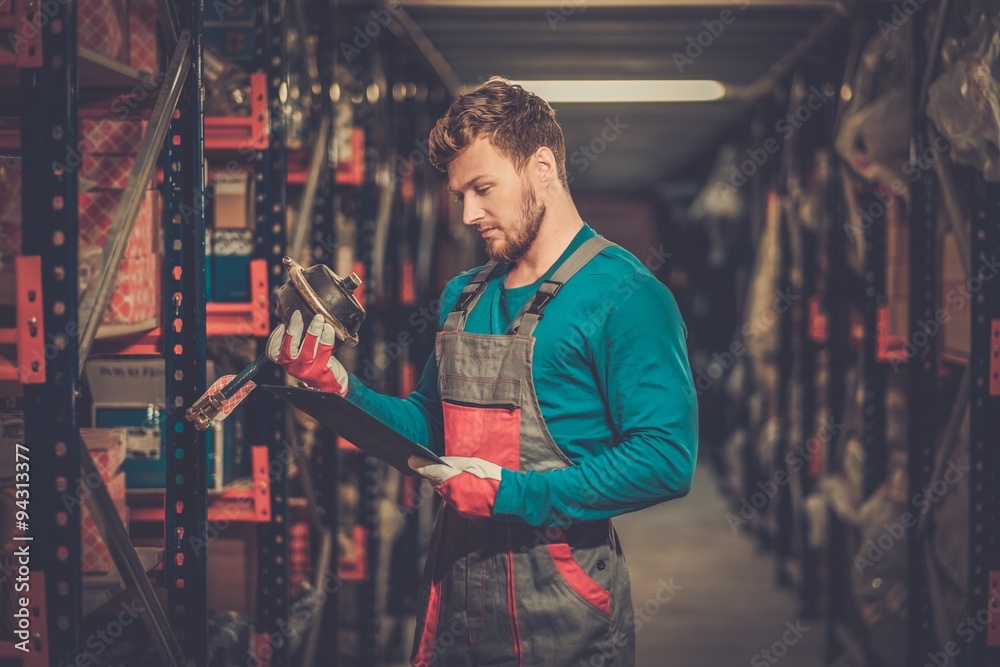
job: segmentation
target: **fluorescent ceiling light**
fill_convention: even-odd
[[[718,100],[725,96],[726,89],[720,82],[709,80],[539,80],[529,81],[513,81],[551,103],[590,103],[613,102],[627,103],[644,102],[686,102]]]

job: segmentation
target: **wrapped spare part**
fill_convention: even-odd
[[[1000,16],[995,15],[980,23],[963,43],[956,58],[928,88],[927,114],[945,137],[939,137],[928,147],[929,151],[947,150],[949,146],[952,159],[960,163],[973,166],[981,172],[986,180],[996,183],[1000,181],[1000,85],[995,79],[1000,58]]]
[[[905,170],[909,160],[909,119],[911,102],[911,67],[909,30],[894,30],[885,35],[874,34],[865,47],[851,86],[849,102],[845,106],[835,141],[835,149],[857,174],[865,179],[891,188],[909,200]]]
[[[251,112],[250,76],[244,69],[228,58],[220,51],[209,43],[204,43],[204,71],[205,89],[204,114],[211,116],[249,116]]]
[[[868,643],[884,667],[905,667],[905,652],[899,649],[907,643],[906,616],[907,592],[907,540],[913,537],[912,523],[903,517],[913,517],[913,509],[907,498],[905,456],[890,460],[887,482],[879,487],[860,509],[860,544],[852,560],[851,573],[855,598],[861,620],[868,632]]]

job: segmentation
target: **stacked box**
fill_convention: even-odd
[[[253,62],[255,58],[256,40],[254,3],[247,0],[226,0],[214,4],[211,8],[206,6],[203,24],[203,37],[206,42],[213,45],[225,56],[233,61]]]
[[[122,195],[122,191],[95,191],[79,195],[79,241],[81,246],[91,245],[103,248],[113,221],[113,217]],[[132,232],[125,250],[125,258],[136,258],[155,254],[160,251],[162,204],[161,192],[153,190],[145,192],[138,215],[133,224]]]
[[[106,428],[124,428],[126,436],[126,453],[122,468],[126,476],[125,482],[128,488],[161,488],[165,486],[166,472],[166,455],[163,449],[166,437],[165,380],[164,360],[160,358],[109,358],[88,360],[84,371],[90,420],[94,426]],[[217,422],[206,433],[206,452],[205,471],[207,488],[219,490],[230,480],[225,477],[222,457],[225,450],[222,422]],[[210,385],[215,379],[214,363],[209,360],[206,369],[207,381]]]
[[[214,300],[218,302],[245,302],[250,300],[250,263],[255,245],[252,230],[218,229],[212,233],[212,279]]]
[[[128,64],[127,43],[127,27],[124,21],[126,14],[126,0],[80,0],[77,11],[77,39],[80,46],[124,64]]]
[[[247,229],[251,227],[251,213],[252,191],[248,172],[226,172],[210,173],[210,177],[214,186],[211,199],[213,213],[212,218],[212,226],[216,229]]]
[[[113,293],[102,318],[103,324],[136,324],[155,317],[161,312],[161,272],[162,258],[155,253],[136,257],[124,257],[117,274]]]
[[[81,570],[86,573],[108,574],[114,566],[114,562],[97,526],[96,522],[84,503],[81,509]],[[127,507],[125,499],[125,472],[119,472],[108,480],[104,480],[104,484],[124,525],[128,527],[127,512]]]
[[[120,121],[83,119],[80,126],[82,139],[81,193],[79,197],[80,231],[80,248],[103,247],[129,178],[139,144],[147,125],[145,121]],[[145,194],[119,269],[112,296],[102,318],[103,324],[135,324],[147,321],[159,315],[161,307],[161,265],[160,251],[162,200],[159,191],[149,189]]]
[[[156,25],[157,9],[155,0],[130,0],[128,8],[128,23],[129,65],[137,69],[153,73],[158,72],[159,67]]]
[[[80,428],[81,445],[87,447],[104,484],[123,523],[127,527],[127,508],[125,500],[125,473],[119,469],[125,458],[125,431],[119,428],[107,429]],[[87,480],[81,479],[80,499],[81,504],[81,543],[82,547],[81,562],[83,572],[105,574],[111,571],[114,562],[95,522],[87,507],[86,498],[93,490],[88,484]]]
[[[81,118],[79,122],[80,142],[80,153],[87,154],[134,155],[145,132],[148,124],[146,120],[121,120]]]

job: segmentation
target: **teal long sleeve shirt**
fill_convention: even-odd
[[[604,249],[567,282],[547,307],[536,328],[532,375],[542,415],[555,442],[575,466],[542,472],[504,470],[494,509],[495,518],[543,526],[609,518],[682,496],[689,491],[695,465],[698,439],[696,395],[686,351],[686,328],[672,294],[637,257],[617,246]],[[443,420],[436,361],[432,353],[414,390],[406,399],[382,395],[365,386],[357,376],[350,375],[347,398],[438,454],[444,454]],[[554,265],[532,285],[505,288],[506,271],[488,283],[482,298],[467,319],[466,332],[504,335],[523,305],[570,254],[595,233],[586,223]],[[448,283],[439,301],[438,331],[467,283],[477,274],[478,268],[460,274]],[[415,314],[409,319],[418,334],[428,322]]]

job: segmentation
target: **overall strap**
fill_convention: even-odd
[[[485,287],[498,265],[497,261],[490,261],[477,273],[473,280],[464,287],[453,309],[447,316],[441,330],[446,331],[452,330],[463,331],[465,326],[468,314],[477,303],[481,297]]]
[[[556,270],[551,279],[545,281],[541,284],[536,293],[525,305],[510,327],[510,333],[516,333],[532,335],[537,323],[543,316],[543,311],[565,283],[594,257],[604,249],[616,245],[602,236],[598,235],[587,240]]]

